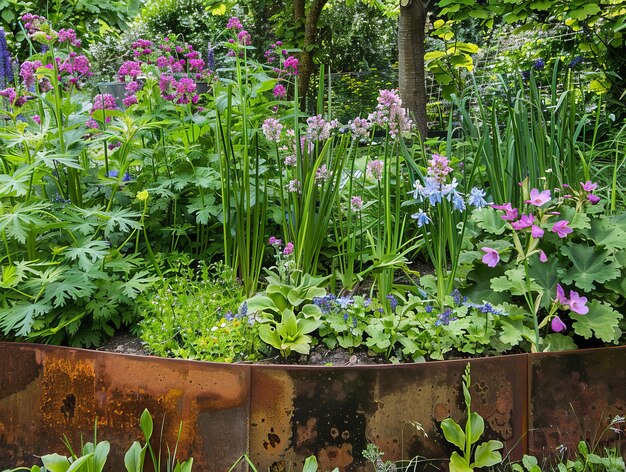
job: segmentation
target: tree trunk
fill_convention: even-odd
[[[304,110],[310,82],[314,69],[314,65],[313,60],[314,52],[313,48],[317,45],[317,27],[319,18],[323,8],[328,0],[313,0],[310,5],[306,14],[304,26],[304,38],[302,50],[300,54],[298,84],[298,88],[300,96],[300,108]],[[294,18],[297,20],[302,17],[295,17],[300,13],[299,9],[300,0],[294,0]]]
[[[427,98],[426,94],[424,58],[425,50],[425,28],[426,16],[429,2],[421,0],[410,0],[406,6],[400,6],[400,12],[398,30],[399,65],[399,91],[403,104],[409,111],[422,138],[426,138],[428,130],[426,112],[426,106]]]

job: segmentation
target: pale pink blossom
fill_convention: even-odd
[[[583,315],[587,314],[589,311],[589,309],[586,305],[587,301],[587,297],[582,297],[576,292],[570,289],[569,308],[570,310],[578,314]]]
[[[566,220],[560,220],[555,223],[554,224],[551,230],[552,232],[556,233],[559,237],[560,238],[564,238],[569,234],[573,232],[572,227],[571,229],[568,225],[569,222]]]
[[[551,200],[551,193],[548,189],[540,192],[538,189],[534,188],[530,192],[530,199],[525,202],[538,207],[542,206]]]
[[[490,267],[494,267],[499,263],[500,257],[498,251],[492,248],[487,247],[483,247],[480,249],[486,253],[482,258],[483,263]]]

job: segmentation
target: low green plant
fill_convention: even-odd
[[[250,459],[246,453],[237,459],[230,468],[227,472],[231,472],[239,466],[243,464],[247,465],[252,472],[258,472],[254,464]],[[318,466],[317,459],[313,456],[309,456],[305,461],[302,468],[302,472],[317,472]],[[332,472],[338,472],[339,468],[335,468]]]
[[[479,414],[471,410],[471,396],[469,390],[471,382],[470,373],[470,364],[467,364],[463,378],[462,387],[467,416],[464,428],[451,418],[447,418],[442,421],[441,426],[445,439],[450,443],[459,448],[460,452],[454,451],[451,456],[449,467],[451,472],[470,472],[477,468],[489,467],[502,463],[502,457],[499,450],[503,448],[503,442],[496,440],[490,440],[477,444],[484,432],[484,420]]]
[[[187,266],[188,262],[181,259],[180,263],[184,267],[174,274],[159,281],[138,300],[138,308],[142,319],[139,324],[140,338],[151,351],[158,355],[226,362],[231,362],[255,359],[259,356],[257,341],[257,326],[252,318],[248,318],[245,306],[239,307],[245,298],[241,285],[234,280],[231,268],[220,264],[210,265],[200,262],[196,269]]]
[[[36,465],[29,467],[21,467],[5,471],[10,472],[26,471],[35,472],[103,472],[111,448],[108,441],[97,442],[97,420],[94,429],[94,442],[87,442],[81,446],[80,455],[74,452],[73,448],[68,438],[64,436],[64,442],[70,453],[69,457],[55,453],[41,456],[43,467]],[[155,452],[150,441],[153,433],[153,420],[149,411],[145,408],[140,418],[140,427],[146,442],[143,446],[136,440],[124,455],[124,464],[127,472],[143,472],[147,453],[152,462],[150,469],[156,472],[161,472],[163,466],[165,472],[192,472],[193,457],[181,463],[176,457],[179,442],[182,429],[182,422],[180,422],[176,444],[172,453],[167,447],[167,456],[162,463],[162,437],[159,441],[159,450]]]
[[[303,275],[296,286],[292,278],[282,279],[279,274],[268,271],[267,280],[268,284],[264,293],[256,295],[245,302],[248,311],[260,323],[259,330],[259,336],[266,343],[279,350],[283,357],[288,357],[292,350],[304,354],[308,354],[313,340],[308,334],[316,330],[321,324],[322,310],[312,302],[315,297],[322,297],[326,294],[326,290],[319,286],[327,279],[323,277],[313,277],[308,274]]]
[[[510,203],[474,212],[470,221],[466,246],[469,250],[462,255],[463,263],[473,265],[467,276],[470,287],[464,293],[473,299],[484,299],[493,304],[508,304],[506,311],[516,316],[504,322],[506,339],[500,340],[513,346],[522,343],[530,346],[530,350],[560,350],[576,348],[576,339],[598,339],[608,343],[618,343],[622,335],[620,325],[624,317],[619,311],[626,293],[622,281],[625,268],[622,251],[626,244],[626,220],[621,216],[607,216],[603,214],[597,184],[588,181],[575,186],[564,185],[553,191],[524,187],[525,205],[515,209]],[[516,317],[525,313],[525,319]]]
[[[394,462],[390,461],[383,461],[382,457],[384,454],[375,444],[369,443],[366,448],[362,453],[363,457],[370,462],[371,462],[374,468],[375,472],[394,472],[397,470]]]

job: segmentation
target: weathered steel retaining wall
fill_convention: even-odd
[[[184,423],[178,449],[179,458],[194,457],[194,471],[225,471],[245,451],[261,471],[298,470],[305,457],[316,454],[322,472],[338,466],[342,471],[368,470],[360,453],[370,441],[378,445],[387,459],[396,460],[418,455],[430,458],[448,458],[452,450],[442,437],[438,424],[449,415],[459,421],[464,419],[460,382],[467,360],[384,366],[322,367],[231,365],[136,356],[30,344],[0,343],[0,469],[36,463],[36,456],[52,452],[66,453],[61,439],[65,433],[77,448],[81,439],[90,440],[96,418],[99,439],[108,439],[112,446],[107,471],[124,471],[123,455],[134,440],[140,440],[139,415],[147,407],[155,419],[156,437],[164,417],[163,442],[174,448],[180,420]],[[516,459],[526,452],[548,457],[561,444],[573,450],[580,437],[593,440],[615,414],[626,415],[626,347],[549,354],[527,354],[471,360],[473,408],[485,418],[486,437],[502,439],[510,458]]]

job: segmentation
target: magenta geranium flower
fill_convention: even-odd
[[[536,239],[542,238],[544,234],[544,230],[538,226],[537,225],[533,225],[531,229],[531,236]]]
[[[503,205],[493,205],[491,206],[495,209],[502,210],[506,213],[502,217],[503,220],[508,221],[513,221],[517,219],[518,217],[518,212],[517,208],[512,208],[512,207],[511,203],[507,203]]]
[[[552,232],[556,233],[559,237],[560,238],[564,238],[569,234],[573,232],[572,228],[571,228],[567,225],[570,223],[566,220],[560,220],[555,223],[554,224],[551,230]]]
[[[587,196],[588,201],[593,205],[596,205],[601,199],[600,197],[594,194],[590,193]]]
[[[540,262],[544,263],[548,261],[548,257],[547,256],[543,250],[540,250],[539,257]]]
[[[594,183],[589,180],[584,183],[580,183],[583,190],[587,192],[592,192],[597,189],[598,185],[597,183]]]
[[[556,299],[558,303],[564,306],[566,306],[569,304],[569,300],[565,297],[564,290],[561,285],[557,282],[556,291]]]
[[[500,257],[498,251],[492,248],[487,247],[483,247],[480,249],[486,253],[482,258],[482,262],[490,267],[494,267],[499,263]]]
[[[570,289],[570,293],[569,306],[570,310],[578,314],[583,315],[587,314],[589,312],[589,308],[586,305],[587,301],[587,297],[582,297],[576,292]]]
[[[551,321],[551,327],[553,332],[559,333],[565,330],[566,326],[564,322],[558,317],[560,316],[555,316]]]
[[[538,189],[534,188],[530,192],[530,199],[525,202],[533,205],[539,207],[545,204],[550,201],[551,197],[551,193],[548,189],[541,192]]]
[[[534,221],[534,216],[530,214],[526,215],[527,214],[522,214],[521,218],[517,221],[511,223],[512,228],[515,230],[520,230],[528,227],[533,225]]]

